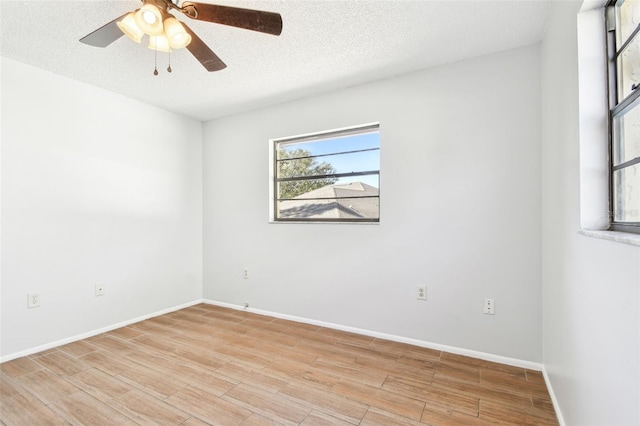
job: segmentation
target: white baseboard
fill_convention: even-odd
[[[70,343],[97,335],[138,322],[151,318],[162,315],[182,309],[201,303],[203,302],[202,298],[194,301],[172,307],[114,324],[84,333],[52,342],[32,348],[0,357],[0,363],[6,362],[18,358],[30,355]]]
[[[410,344],[416,346],[428,348],[471,357],[503,364],[539,371],[543,371],[543,365],[539,363],[512,358],[478,351],[444,345],[426,341],[394,335],[363,329],[315,320],[274,312],[251,308],[245,308],[244,306],[204,299],[203,303],[259,314],[292,321],[320,326],[333,329],[355,333],[397,342]]]
[[[562,412],[559,405],[549,377],[545,367],[542,364],[542,372],[553,406],[560,426],[565,426],[566,424],[562,415]]]

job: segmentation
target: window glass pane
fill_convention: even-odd
[[[625,0],[621,3],[618,3],[619,22],[620,28],[618,41],[618,45],[621,46],[631,34],[640,22],[640,1],[636,0]]]
[[[632,85],[640,83],[640,37],[636,36],[633,40],[618,57],[617,63],[618,81],[618,91],[619,101],[622,100],[632,92]]]
[[[614,118],[614,128],[613,155],[614,165],[620,164],[640,156],[640,103],[637,103],[635,107],[621,117]]]
[[[614,186],[613,190],[614,198],[614,220],[617,222],[640,222],[640,165],[636,165],[621,169],[614,172]]]
[[[347,173],[379,170],[379,149],[371,151],[364,151],[345,154],[340,154],[311,158],[305,158],[293,160],[278,161],[278,177],[294,177],[326,174]],[[289,151],[286,155],[292,155],[299,158],[300,151]]]
[[[279,202],[279,218],[316,219],[379,219],[379,198],[374,198],[341,198],[310,200],[301,199],[282,201]]]
[[[283,199],[309,199],[313,198],[358,197],[378,196],[378,187],[379,175],[375,175],[355,176],[337,179],[338,178],[332,178],[300,180],[277,183],[278,198]]]
[[[319,155],[375,148],[379,148],[379,132],[374,132],[352,135],[348,135],[297,143],[280,143],[278,149],[278,159],[283,158],[292,158],[302,156],[299,151],[305,151],[310,153],[306,155]]]

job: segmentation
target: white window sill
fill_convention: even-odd
[[[640,234],[613,231],[595,230],[589,230],[583,229],[578,231],[579,234],[587,236],[628,244],[636,246],[640,246]]]
[[[307,221],[289,221],[273,220],[269,220],[269,224],[305,224],[328,225],[379,225],[381,222],[372,222],[364,221],[360,222],[356,221],[352,222],[327,221],[315,221],[311,220]]]

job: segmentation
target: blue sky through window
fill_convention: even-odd
[[[341,136],[332,138],[299,143],[287,144],[281,147],[286,151],[292,151],[298,149],[303,149],[310,152],[313,155],[319,155],[375,148],[379,148],[379,131],[369,133]],[[316,159],[319,163],[326,162],[330,164],[335,168],[337,173],[345,173],[365,171],[379,170],[380,164],[380,151],[378,150],[349,154],[337,155],[332,155],[324,157],[320,157]],[[360,176],[348,177],[339,179],[338,184],[353,182],[361,182],[379,188],[379,175],[368,175],[366,176]]]

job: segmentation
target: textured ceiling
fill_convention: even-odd
[[[140,6],[140,1],[22,1],[2,0],[0,4],[1,32],[1,55],[31,65],[204,121],[218,117],[472,57],[535,43],[542,39],[550,1],[505,0],[495,1],[422,0],[418,1],[388,0],[362,1],[299,0],[227,1],[201,0],[205,2],[276,12],[282,15],[283,31],[280,37],[214,24],[190,20],[174,11],[174,15],[187,23],[229,67],[221,71],[209,73],[184,48],[171,54],[172,73],[166,73],[168,54],[158,53],[159,76],[153,76],[155,52],[123,36],[104,50],[79,43],[80,38],[117,17]]]

